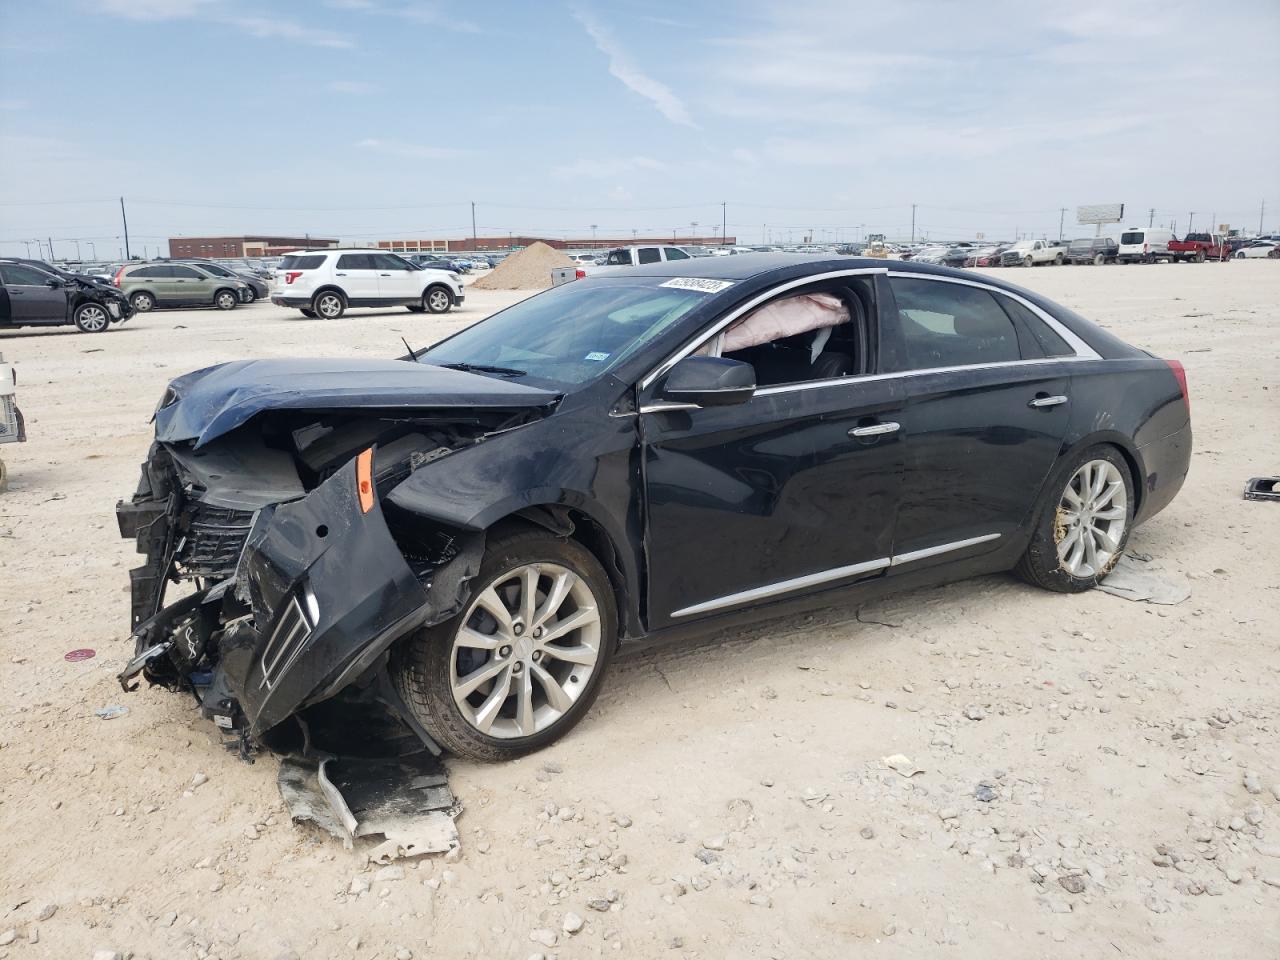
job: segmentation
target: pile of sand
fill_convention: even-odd
[[[551,272],[554,267],[573,266],[574,262],[565,254],[542,242],[535,243],[505,258],[496,268],[471,285],[478,289],[495,290],[529,290],[550,288],[551,284]]]

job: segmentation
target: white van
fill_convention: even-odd
[[[1168,244],[1177,238],[1170,230],[1161,228],[1149,228],[1131,227],[1124,231],[1120,238],[1117,259],[1118,263],[1145,262],[1153,262],[1158,259],[1172,260]]]

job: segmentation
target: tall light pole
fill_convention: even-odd
[[[1263,227],[1265,211],[1265,200],[1264,198],[1261,204],[1259,221],[1258,234],[1260,237],[1263,232]]]
[[[1064,222],[1065,218],[1066,208],[1060,208],[1060,217],[1059,242],[1063,239]]]
[[[1192,226],[1195,212],[1193,211],[1189,213],[1188,224],[1187,228],[1189,234],[1192,230]]]
[[[120,200],[120,204],[122,216],[122,220],[124,231],[124,251],[126,260],[131,259],[128,232],[127,219],[123,197],[121,195]]]
[[[96,259],[96,249],[95,245],[93,241],[88,241],[91,252],[91,258]]]
[[[721,244],[726,243],[727,229],[727,202],[722,202]]]
[[[695,221],[690,223],[691,229],[691,241],[696,238],[698,224],[699,223]]]
[[[596,241],[596,233],[598,226],[597,224],[591,224],[592,238],[592,245],[594,249]]]
[[[26,251],[27,259],[30,259],[30,241],[22,241],[26,247]]]
[[[917,204],[912,203],[911,231],[911,242],[914,243],[915,237],[915,225]]]
[[[472,200],[471,205],[472,235],[473,242],[472,246],[475,250],[477,246],[477,236],[475,210],[475,202]]]

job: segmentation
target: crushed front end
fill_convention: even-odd
[[[400,410],[391,415],[361,411],[268,410],[213,438],[174,436],[157,415],[157,433],[134,496],[116,508],[121,536],[133,540],[146,562],[130,572],[133,658],[119,676],[126,689],[136,688],[138,678],[195,695],[204,714],[239,741],[243,756],[259,744],[280,752],[305,752],[311,746],[306,711],[337,696],[385,706],[430,747],[434,746],[400,701],[385,669],[392,643],[421,626],[441,622],[461,610],[483,554],[484,533],[447,528],[385,502],[383,497],[412,473],[468,445],[542,415],[526,409],[466,410]],[[170,406],[182,402],[180,379],[164,398]]]

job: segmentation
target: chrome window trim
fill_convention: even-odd
[[[710,329],[684,345],[641,379],[639,385],[640,389],[646,389],[659,377],[725,327],[751,309],[787,290],[817,282],[844,277],[884,275],[890,272],[887,267],[872,267],[828,272],[802,277],[768,289],[726,315]]]
[[[967,279],[903,271],[887,270],[888,278],[920,279],[979,288],[994,294],[1010,297],[1028,308],[1065,341],[1076,352],[1075,357],[1083,359],[1101,359],[1100,355],[1085,341],[1055,318],[1036,305],[1020,295],[991,284]]]
[[[725,609],[758,600],[762,600],[840,579],[879,571],[998,539],[1002,534],[994,533],[941,544],[893,556],[835,568],[734,593],[679,609],[670,615],[673,619]]]

